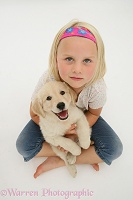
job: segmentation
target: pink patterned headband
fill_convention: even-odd
[[[61,40],[68,37],[72,37],[75,36],[87,38],[91,40],[95,43],[96,43],[96,39],[92,33],[87,29],[83,27],[71,27],[67,29],[66,30],[61,37]]]

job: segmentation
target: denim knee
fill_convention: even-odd
[[[30,143],[30,141],[25,141],[21,136],[19,137],[18,138],[16,142],[16,147],[19,153],[23,156],[24,160],[24,161],[28,161],[37,155],[40,151],[42,147],[42,144],[44,140],[40,139],[42,138],[38,138],[38,140],[34,143],[32,143],[33,139]]]
[[[28,151],[26,150],[28,150],[26,145],[25,142],[26,141],[22,141],[24,140],[19,136],[17,139],[16,144],[16,148],[19,153],[24,157],[25,157],[29,156],[27,154]]]
[[[97,146],[99,147],[95,146],[95,148],[96,152],[99,156],[106,164],[111,165],[112,161],[116,159],[121,155],[123,151],[123,147],[122,143],[119,138],[115,136],[115,139],[113,138],[109,140],[109,144],[108,142],[103,143],[105,142],[101,143],[103,142],[99,142],[100,145]]]
[[[34,157],[35,157],[36,154],[41,150],[43,142],[44,142],[44,139],[41,133],[39,126],[34,123],[33,121],[30,121],[22,131],[18,137],[16,143],[16,147],[19,153],[23,156],[24,160],[24,161],[28,161]]]
[[[102,117],[99,117],[98,121],[95,124],[92,128],[92,135],[91,139],[94,141],[95,149],[95,150],[98,155],[105,163],[109,165],[111,164],[113,160],[117,159],[122,153],[123,149],[123,146],[121,141],[117,134],[114,131]]]
[[[115,141],[113,141],[110,155],[112,161],[116,159],[121,156],[121,155],[123,151],[123,145],[120,139],[119,138],[118,136],[116,139],[115,137]]]

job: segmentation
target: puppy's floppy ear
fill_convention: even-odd
[[[75,91],[69,86],[64,82],[63,82],[66,86],[68,90],[71,97],[72,104],[75,105],[77,99],[77,95]]]
[[[32,108],[33,112],[39,116],[45,117],[45,113],[42,107],[42,103],[40,101],[38,97],[36,97],[34,101],[32,103]]]

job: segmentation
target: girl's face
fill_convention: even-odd
[[[86,38],[79,37],[73,36],[75,37],[69,37],[62,40],[59,44],[57,52],[57,66],[61,79],[67,83],[75,90],[77,94],[79,94],[86,84],[90,81],[94,74],[96,68],[97,60],[97,51],[96,44],[92,41]]]

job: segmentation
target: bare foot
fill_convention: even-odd
[[[50,171],[51,170],[65,165],[63,160],[62,160],[58,157],[48,157],[43,163],[38,166],[34,175],[34,178],[36,178],[41,174],[47,171]]]
[[[99,171],[99,165],[97,164],[92,164],[92,167],[97,171]]]

